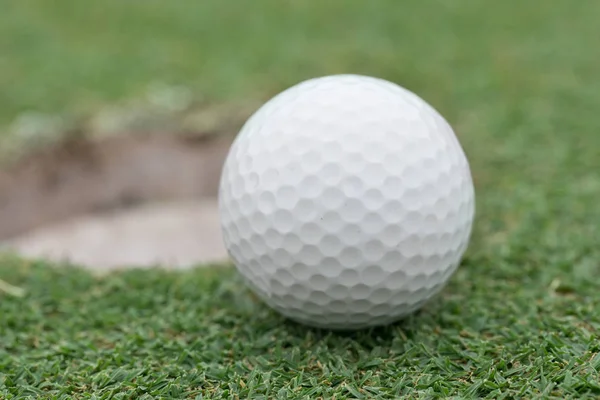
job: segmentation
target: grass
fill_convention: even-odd
[[[599,32],[600,3],[559,1],[539,3],[465,1],[411,2],[265,2],[196,2],[91,2],[84,6],[65,1],[38,1],[5,3],[0,19],[0,45],[10,57],[0,58],[0,119],[8,122],[23,110],[65,111],[135,95],[151,80],[187,85],[209,97],[224,100],[260,98],[306,77],[343,72],[365,73],[395,80],[420,94],[442,112],[454,126],[468,154],[477,186],[477,219],[472,243],[465,261],[440,299],[399,325],[345,336],[309,329],[285,321],[251,298],[231,268],[201,268],[187,272],[133,271],[97,278],[81,270],[7,258],[0,261],[0,278],[27,291],[24,296],[4,294],[0,302],[0,398],[294,398],[523,398],[590,399],[600,397],[600,297],[596,280],[599,274],[600,198],[600,81],[596,78],[600,55],[593,51]]]
[[[1,303],[0,398],[7,398],[134,398],[145,394],[146,398],[339,398],[448,398],[459,395],[463,398],[597,398],[600,394],[597,288],[593,281],[568,278],[569,274],[560,272],[560,263],[540,269],[524,251],[511,257],[470,257],[443,296],[420,313],[402,323],[386,328],[344,335],[315,330],[284,321],[240,289],[241,283],[230,268],[199,269],[182,273],[131,271],[97,279],[78,269],[51,269],[48,265],[14,260],[5,264],[5,275],[29,291],[25,298],[3,298]]]
[[[596,91],[598,83],[590,79],[596,67],[597,56],[592,49],[598,30],[595,17],[600,10],[600,5],[587,2],[575,6],[567,0],[560,0],[547,5],[523,4],[515,0],[492,5],[478,0],[410,2],[399,5],[393,0],[372,2],[337,0],[318,2],[263,0],[252,2],[183,0],[167,2],[161,0],[129,1],[111,0],[82,2],[33,0],[20,2],[0,0],[0,73],[0,121],[8,124],[18,113],[32,110],[52,113],[83,109],[145,92],[149,83],[182,84],[212,99],[225,100],[268,96],[297,81],[319,75],[346,72],[366,73],[397,81],[410,87],[458,119],[458,113],[474,112],[486,103],[490,106],[524,96],[523,102],[546,89],[565,90],[571,85],[581,85],[589,93]]]

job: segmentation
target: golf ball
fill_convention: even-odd
[[[340,330],[357,329],[394,322],[417,310],[442,289],[459,264],[470,238],[474,214],[474,188],[467,159],[452,129],[443,117],[420,97],[396,84],[378,78],[356,75],[333,75],[304,81],[275,96],[250,117],[232,144],[224,165],[220,183],[219,210],[224,242],[232,260],[250,288],[268,305],[290,319],[312,326]]]

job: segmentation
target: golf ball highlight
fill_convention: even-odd
[[[475,212],[474,188],[467,158],[451,127],[437,111],[417,95],[394,83],[377,78],[357,75],[333,75],[304,81],[275,96],[250,117],[232,144],[222,171],[219,195],[219,210],[224,241],[230,257],[250,288],[268,305],[290,319],[312,326],[333,329],[357,329],[392,323],[419,309],[443,288],[458,266],[469,242]]]

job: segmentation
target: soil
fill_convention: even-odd
[[[125,264],[139,264],[167,261],[162,259],[179,254],[180,264],[226,257],[221,243],[216,214],[216,198],[221,169],[233,137],[190,137],[175,135],[135,135],[115,136],[98,140],[74,140],[29,155],[18,162],[0,170],[0,239],[27,255],[38,256],[48,253],[105,268]],[[107,250],[113,257],[100,256]],[[182,249],[182,243],[187,243],[189,250]],[[187,240],[186,234],[196,238]],[[208,244],[203,247],[198,241]]]

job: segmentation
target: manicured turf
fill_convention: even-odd
[[[143,393],[160,398],[307,398],[394,398],[405,394],[415,398],[446,398],[460,394],[464,398],[588,398],[600,396],[597,285],[589,279],[578,278],[568,270],[573,263],[555,250],[548,257],[531,255],[523,249],[500,254],[471,256],[441,298],[406,322],[384,329],[344,335],[318,331],[283,321],[247,294],[231,269],[210,269],[179,273],[135,271],[99,279],[77,270],[53,270],[44,265],[14,261],[3,264],[2,273],[29,291],[25,298],[1,298],[0,398],[29,395],[33,398],[91,398],[132,398]],[[575,262],[581,272],[598,258]]]
[[[65,2],[12,2],[0,15],[0,21],[20,17],[0,28],[20,33],[21,42],[12,41],[11,58],[1,60],[0,107],[4,121],[26,108],[69,110],[95,96],[108,100],[133,94],[150,79],[173,80],[222,99],[265,95],[306,77],[338,72],[359,72],[391,79],[416,91],[441,111],[455,128],[470,159],[477,190],[477,219],[472,243],[465,261],[442,296],[420,313],[395,326],[349,335],[332,334],[288,323],[251,298],[232,269],[209,268],[185,272],[134,271],[96,279],[82,271],[9,259],[0,260],[0,278],[27,291],[23,297],[0,293],[0,398],[134,398],[148,392],[147,398],[395,398],[527,398],[600,398],[600,297],[597,280],[600,275],[600,117],[600,80],[596,78],[600,59],[595,40],[600,36],[600,3],[559,1],[534,3],[466,1],[450,2],[378,2],[278,2],[279,6],[252,9],[254,3],[176,2],[98,2],[88,8]],[[42,41],[43,32],[54,33]]]
[[[568,89],[576,85],[591,95],[599,91],[595,76],[598,55],[593,48],[600,33],[597,22],[600,3],[592,1],[574,3],[569,0],[540,2],[501,1],[492,5],[480,0],[398,2],[394,0],[366,2],[360,0],[296,1],[265,0],[247,1],[220,0],[136,1],[111,0],[76,2],[69,0],[30,0],[26,1],[0,1],[0,122],[6,123],[23,111],[63,112],[94,107],[99,103],[140,95],[154,82],[186,85],[212,99],[263,98],[299,80],[319,75],[346,72],[359,72],[396,80],[419,92],[457,118],[480,114],[482,108],[497,109],[497,104]]]

